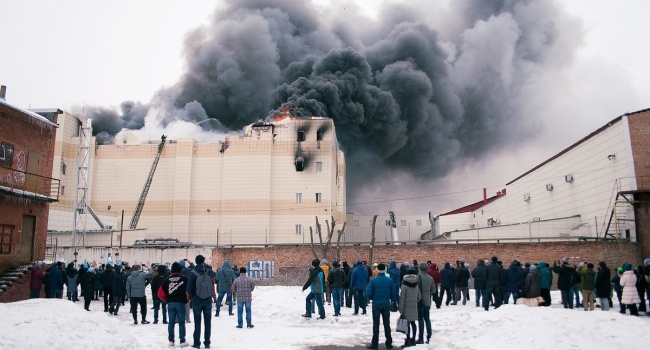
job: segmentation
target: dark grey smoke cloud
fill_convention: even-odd
[[[122,128],[140,128],[150,106],[155,106],[166,121],[177,119],[192,121],[216,118],[225,130],[235,130],[269,115],[282,106],[291,108],[298,113],[332,118],[348,164],[348,192],[352,198],[356,192],[381,186],[381,179],[397,173],[417,178],[435,179],[446,175],[459,160],[475,159],[528,137],[539,123],[540,116],[521,114],[528,97],[521,92],[544,72],[569,64],[579,41],[579,34],[566,39],[559,34],[568,28],[574,31],[577,22],[564,14],[558,4],[551,1],[451,1],[448,8],[433,8],[431,2],[414,1],[386,6],[376,21],[364,18],[352,10],[334,9],[326,16],[307,1],[287,1],[232,0],[214,14],[210,25],[199,28],[187,36],[184,53],[187,70],[174,86],[160,90],[149,104],[125,102],[118,113],[102,108],[93,109],[94,129],[107,140]],[[443,21],[434,21],[426,17],[429,11],[438,11]]]

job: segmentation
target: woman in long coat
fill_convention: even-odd
[[[632,270],[631,264],[627,263],[623,265],[624,272],[620,279],[620,284],[623,290],[621,301],[622,304],[626,305],[630,310],[631,315],[638,316],[637,304],[641,302],[636,287],[637,278]],[[621,313],[625,313],[625,311],[622,307]]]
[[[418,278],[414,270],[409,270],[403,279],[400,292],[400,298],[398,306],[398,310],[401,318],[402,317],[408,321],[409,325],[406,336],[404,347],[415,346],[416,343],[415,338],[417,331],[416,321],[418,320],[418,304],[422,298],[418,285]]]

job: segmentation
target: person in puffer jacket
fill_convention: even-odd
[[[405,343],[403,347],[415,346],[416,342],[415,337],[417,333],[417,327],[415,321],[418,320],[418,304],[422,298],[418,285],[418,278],[414,270],[409,270],[405,276],[402,282],[400,294],[400,298],[398,310],[401,318],[405,318],[409,324],[407,331]]]
[[[630,314],[634,316],[638,316],[638,311],[637,304],[641,302],[638,292],[636,288],[637,278],[632,270],[632,265],[626,262],[623,266],[624,272],[620,279],[620,284],[623,290],[621,302],[625,305],[625,307],[630,309]],[[621,313],[625,313],[625,309],[622,308]]]
[[[138,324],[137,315],[137,306],[140,305],[141,319],[141,324],[149,324],[150,322],[146,320],[147,309],[147,305],[145,293],[145,289],[148,283],[147,280],[150,279],[150,273],[142,273],[140,265],[137,264],[132,267],[131,275],[127,279],[126,288],[126,292],[130,300],[132,315],[133,313],[134,324]]]
[[[74,302],[79,301],[78,296],[78,286],[80,282],[79,276],[76,269],[74,267],[74,263],[70,262],[67,266],[65,273],[67,278],[66,277],[67,299]]]

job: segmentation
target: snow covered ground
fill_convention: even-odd
[[[485,311],[475,307],[473,298],[467,305],[448,306],[431,312],[433,335],[430,344],[417,345],[411,349],[436,349],[525,350],[598,349],[647,349],[647,337],[644,332],[650,324],[650,317],[635,317],[619,314],[617,304],[608,313],[598,309],[588,313],[581,309],[565,310],[558,304],[559,292],[553,292],[553,306],[548,308],[531,308],[521,305],[506,305],[496,310]],[[0,304],[0,349],[156,349],[167,348],[167,324],[134,325],[126,303],[116,317],[103,312],[103,301],[92,301],[90,313],[83,309],[83,302],[72,303],[66,300],[34,299],[16,303]],[[306,293],[299,287],[278,287],[258,286],[253,293],[252,311],[254,328],[236,329],[236,316],[228,316],[222,308],[221,317],[212,317],[212,349],[301,349],[361,349],[370,343],[372,323],[370,307],[367,316],[352,316],[353,309],[343,308],[341,317],[333,317],[333,306],[325,304],[327,316],[325,320],[303,318]],[[391,313],[391,326],[396,349],[404,343],[404,335],[394,331],[397,313]],[[153,321],[152,303],[148,295],[147,319]],[[191,344],[194,324],[187,324],[187,341]],[[384,348],[383,330],[380,334],[380,349]]]

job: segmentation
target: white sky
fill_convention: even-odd
[[[148,102],[161,87],[175,84],[183,71],[182,48],[185,34],[208,21],[209,17],[222,1],[120,0],[107,2],[94,0],[47,1],[43,0],[0,0],[0,40],[3,48],[0,54],[0,84],[7,86],[7,102],[22,108],[57,108],[72,112],[72,106],[91,105],[113,107],[126,100]],[[428,189],[424,192],[442,193],[495,186],[488,194],[492,195],[504,184],[621,114],[650,107],[650,48],[648,44],[650,2],[642,0],[611,1],[601,0],[573,0],[560,2],[567,12],[582,20],[585,31],[584,43],[568,73],[561,75],[562,97],[551,101],[539,101],[549,116],[544,136],[515,150],[487,156],[485,160],[459,168],[445,180],[446,190]],[[354,0],[370,17],[383,1]],[[351,1],[335,0],[315,0],[320,6],[349,7]],[[557,89],[558,81],[541,83]],[[479,201],[483,193],[474,193],[472,198]],[[472,183],[456,181],[469,176]],[[451,203],[446,209],[452,210],[458,203]]]
[[[552,291],[553,304],[550,308],[508,304],[488,312],[474,306],[473,289],[470,303],[431,310],[432,336],[430,344],[418,345],[412,349],[520,350],[525,343],[526,350],[571,349],[617,349],[636,350],[647,349],[647,338],[643,331],[649,324],[650,318],[620,315],[617,304],[607,312],[596,309],[587,313],[581,309],[565,310],[559,303],[559,292]],[[66,300],[48,299],[34,299],[20,302],[0,304],[0,328],[4,331],[0,341],[1,349],[108,349],[112,350],[145,349],[159,350],[167,347],[167,325],[161,324],[133,325],[128,302],[115,317],[103,312],[103,300],[91,302],[91,312],[83,311],[83,302],[72,303]],[[353,316],[351,308],[342,308],[340,317],[333,317],[333,306],[325,304],[326,320],[306,319],[300,316],[304,313],[306,292],[301,293],[301,287],[261,287],[254,288],[252,305],[252,329],[236,329],[237,316],[227,316],[222,308],[221,317],[212,317],[212,348],[237,350],[250,349],[283,350],[333,349],[342,350],[364,349],[371,342],[372,322],[370,307],[367,316]],[[394,348],[399,349],[406,336],[394,330],[398,313],[391,313],[391,325]],[[147,320],[154,321],[149,287],[147,288]],[[187,340],[191,346],[194,323],[186,324]],[[383,329],[380,325],[379,348],[384,349]],[[176,330],[176,346],[179,342],[177,325]]]

